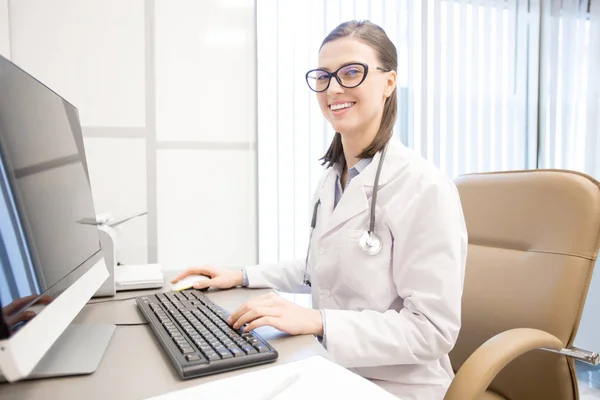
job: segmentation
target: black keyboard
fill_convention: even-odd
[[[136,302],[163,348],[166,352],[181,378],[185,379],[204,376],[271,362],[278,358],[278,352],[255,332],[244,333],[240,330],[235,330],[226,323],[229,313],[219,306],[198,290],[191,289],[179,292],[169,292],[137,297]]]

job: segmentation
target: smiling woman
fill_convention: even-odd
[[[342,24],[328,35],[324,40],[319,53],[319,68],[307,72],[307,82],[310,88],[316,92],[319,105],[326,119],[330,122],[336,133],[323,161],[330,166],[340,160],[343,146],[358,157],[344,161],[351,167],[360,159],[373,157],[376,152],[381,150],[386,142],[391,138],[397,112],[396,83],[398,62],[396,48],[381,27],[369,22],[350,21]],[[351,144],[356,147],[348,149]]]
[[[454,345],[460,329],[461,298],[466,258],[467,232],[458,193],[453,181],[438,170],[434,165],[400,143],[391,139],[396,116],[397,50],[382,28],[368,21],[350,21],[337,27],[323,41],[319,49],[318,67],[305,74],[308,86],[316,95],[321,112],[336,133],[322,160],[326,167],[312,197],[313,218],[308,250],[305,258],[276,263],[245,266],[236,271],[210,266],[192,267],[175,279],[201,273],[212,278],[194,285],[199,289],[210,287],[225,289],[235,286],[273,288],[290,293],[312,293],[312,307],[303,307],[273,293],[247,301],[233,312],[227,322],[235,329],[251,330],[268,325],[292,335],[314,334],[331,355],[332,360],[378,382],[402,399],[442,399],[453,377],[448,353]]]

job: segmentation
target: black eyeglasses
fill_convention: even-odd
[[[328,89],[332,77],[335,77],[340,86],[347,88],[354,88],[363,83],[367,76],[369,68],[368,65],[361,63],[352,63],[341,66],[338,70],[331,72],[321,69],[317,69],[311,70],[306,73],[306,80],[310,89],[316,92],[322,92]],[[380,67],[376,67],[377,70],[387,72],[391,71]]]

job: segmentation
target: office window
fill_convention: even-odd
[[[600,118],[600,31],[600,1],[579,1],[551,2],[542,10],[542,39],[540,57],[540,111],[539,120],[540,150],[539,168],[565,168],[585,172],[600,179]]]
[[[309,90],[304,79],[305,72],[316,67],[319,47],[326,35],[340,23],[352,19],[368,19],[384,28],[398,50],[398,116],[394,130],[395,138],[432,161],[451,177],[470,172],[517,169],[535,166],[537,138],[528,131],[533,106],[528,106],[527,99],[534,87],[527,85],[530,61],[527,49],[533,37],[527,2],[514,0],[499,1],[441,0],[428,1],[390,0],[290,2],[271,0],[257,3],[258,93],[259,262],[273,262],[286,259],[303,259],[308,241],[312,196],[323,169],[318,160],[325,153],[334,133],[322,115],[313,92]]]

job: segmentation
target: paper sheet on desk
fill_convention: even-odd
[[[320,356],[314,356],[306,359],[278,366],[245,373],[159,396],[146,400],[217,400],[237,398],[247,400],[329,400],[341,398],[348,399],[395,400],[399,399],[373,383],[330,361]],[[295,373],[299,373],[299,378],[273,397],[269,396],[270,392]]]

